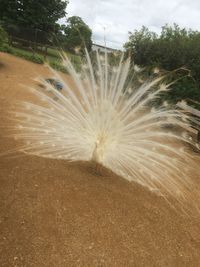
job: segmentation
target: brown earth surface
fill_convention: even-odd
[[[178,266],[200,267],[200,216],[192,217],[175,210],[170,207],[163,197],[159,196],[136,184],[132,184],[103,168],[97,173],[92,163],[70,163],[60,160],[45,159],[21,154],[17,156],[0,156],[0,266],[38,266],[48,266],[52,267],[71,266]],[[16,141],[6,137],[4,126],[7,122],[6,113],[18,99],[32,99],[26,88],[22,88],[21,84],[29,85],[34,83],[33,79],[39,74],[46,77],[50,75],[47,68],[0,52],[0,117],[1,121],[0,142],[0,151],[5,152],[16,147]],[[65,80],[70,78],[65,75]]]

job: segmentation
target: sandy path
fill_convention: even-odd
[[[70,164],[63,161],[44,159],[31,156],[21,156],[16,158],[0,157],[0,266],[49,266],[53,267],[68,266],[189,266],[200,267],[200,217],[192,218],[176,212],[168,206],[164,199],[137,185],[131,185],[126,181],[102,168],[101,175],[97,175],[91,163],[78,163]],[[33,97],[18,84],[28,84],[33,83],[32,79],[39,73],[45,76],[49,75],[47,68],[0,52],[0,80],[1,84],[0,91],[0,113],[1,125],[6,124],[5,110],[9,110],[13,103],[18,99],[28,99]],[[5,132],[2,128],[0,135],[0,152],[16,146],[16,142],[4,137]]]

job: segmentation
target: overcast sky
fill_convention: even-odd
[[[184,27],[191,28],[195,30],[200,30],[200,0],[70,0],[69,4],[67,8],[68,17],[75,15],[80,16],[89,26],[93,32],[93,42],[104,45],[104,27],[106,35],[107,46],[115,48],[122,48],[123,44],[128,38],[128,32],[136,29],[140,29],[142,25],[146,26],[152,30],[159,33],[162,26],[167,23],[171,25],[175,22]]]

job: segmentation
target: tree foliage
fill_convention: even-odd
[[[89,27],[80,17],[76,16],[72,16],[67,19],[67,23],[66,27],[64,24],[62,27],[63,33],[64,31],[63,39],[64,47],[68,50],[72,52],[74,52],[74,50],[79,49],[82,51],[84,50],[84,46],[85,47],[90,51],[92,44],[91,35],[92,37],[92,31]]]
[[[153,32],[149,31],[149,29],[143,26],[141,29],[142,30],[135,30],[133,33],[129,32],[129,40],[124,46],[126,50],[130,53],[131,53],[132,57],[134,57],[134,61],[138,63],[136,64],[142,65],[146,65],[149,63],[152,52],[153,45],[157,37],[157,35]]]
[[[182,99],[189,99],[200,100],[200,32],[196,31],[188,30],[184,28],[180,28],[176,23],[172,26],[165,25],[163,28],[160,35],[150,31],[148,28],[142,27],[141,30],[137,30],[129,34],[129,40],[124,46],[128,54],[131,54],[132,59],[136,64],[144,66],[155,67],[155,66],[168,71],[172,71],[183,67],[188,70],[189,75],[179,80],[172,85],[172,89],[169,93],[162,95],[163,99],[174,103]],[[180,75],[175,75],[172,79],[180,78]]]
[[[66,12],[65,10],[69,0],[42,0],[38,1],[32,0],[0,0],[0,16],[1,20],[5,26],[14,24],[14,25],[32,28],[35,29],[39,29],[47,32],[54,31],[54,29],[56,22],[59,19],[65,16]]]

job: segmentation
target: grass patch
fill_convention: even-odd
[[[62,71],[64,70],[64,68],[62,64],[61,55],[61,51],[52,48],[48,48],[47,53],[47,59],[50,64],[52,67],[55,66],[55,69]],[[70,60],[73,65],[77,71],[79,71],[81,70],[82,60],[80,56],[71,54],[72,53],[64,52]]]
[[[0,47],[0,51],[2,52],[6,52],[11,54],[25,59],[31,61],[35,63],[42,64],[44,63],[44,60],[42,56],[36,53],[33,53],[29,51],[23,50],[19,48],[15,48],[8,45],[3,45],[5,46]]]
[[[49,48],[48,49],[46,60],[45,59],[44,55],[39,53],[34,53],[33,51],[27,50],[20,48],[14,47],[7,44],[6,45],[0,46],[0,51],[3,52],[9,53],[11,54],[22,58],[33,62],[39,64],[43,64],[47,61],[49,65],[56,70],[66,73],[67,73],[67,69],[63,66],[59,51],[55,49]],[[69,58],[77,71],[81,71],[81,57],[67,53],[66,53]]]
[[[47,51],[47,55],[51,57],[58,58],[60,58],[60,51],[56,49],[50,48],[48,47]]]

